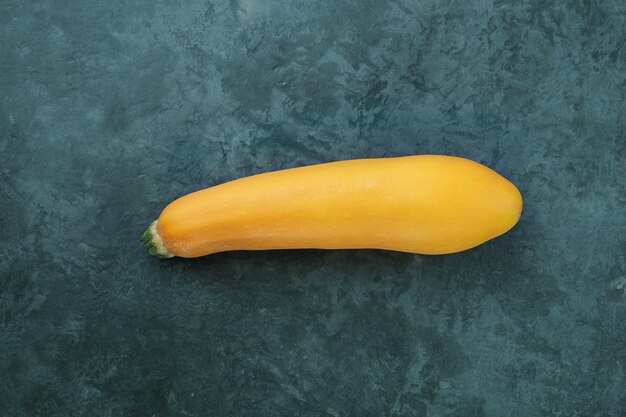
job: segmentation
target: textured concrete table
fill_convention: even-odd
[[[0,11],[0,416],[574,416],[619,417],[626,411],[626,4],[623,0],[557,2],[390,0],[330,1],[307,0],[97,1],[1,0]],[[481,161],[517,183],[526,199],[521,224],[505,236],[466,253],[438,258],[378,251],[233,252],[195,260],[159,260],[147,256],[137,237],[169,201],[187,192],[252,173],[347,158],[391,156],[423,153],[455,154]]]

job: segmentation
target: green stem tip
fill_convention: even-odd
[[[157,220],[154,220],[142,235],[140,239],[141,241],[147,249],[149,254],[164,259],[174,257],[175,255],[167,250],[164,245],[163,241],[156,228]]]

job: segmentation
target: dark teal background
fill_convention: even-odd
[[[621,417],[626,409],[626,1],[589,1],[287,1],[34,1],[0,0],[0,416],[570,416]],[[520,224],[507,235],[465,253],[436,257],[377,251],[330,251],[234,252],[193,260],[149,258],[137,238],[168,202],[191,191],[253,173],[349,158],[438,153],[469,157],[494,168],[518,185],[526,201]]]

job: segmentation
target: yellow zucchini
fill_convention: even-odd
[[[467,159],[436,155],[348,160],[270,172],[243,178],[188,194],[170,203],[141,237],[151,254],[166,258],[174,256],[192,258],[224,251],[310,248],[333,249],[373,248],[424,254],[446,254],[467,250],[506,232],[516,224],[522,211],[522,197],[517,188],[509,181],[489,168]]]

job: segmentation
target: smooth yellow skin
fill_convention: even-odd
[[[516,224],[522,211],[522,196],[511,182],[485,166],[463,158],[433,155],[422,155],[394,158],[349,160],[271,172],[247,177],[189,194],[169,204],[159,217],[156,228],[167,251],[176,256],[191,258],[223,251],[310,248],[335,249],[360,248],[374,248],[425,254],[447,254],[469,249],[506,232]]]

